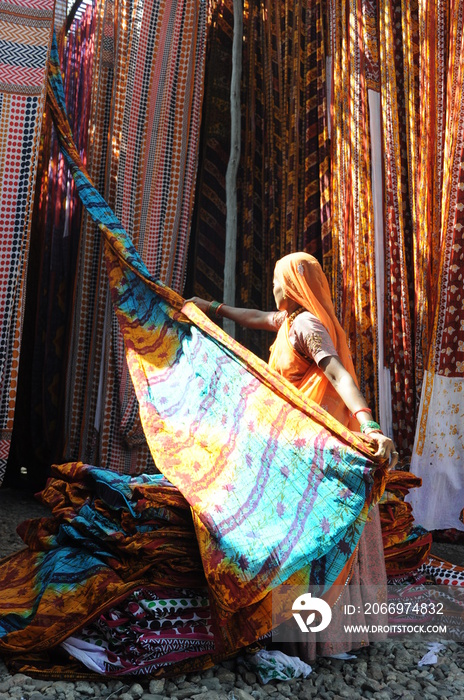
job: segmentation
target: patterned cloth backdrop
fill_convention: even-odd
[[[413,236],[412,212],[417,205],[416,175],[418,159],[418,139],[421,133],[418,129],[419,99],[418,80],[418,30],[417,3],[383,1],[379,2],[380,64],[382,79],[382,113],[383,147],[385,158],[385,241],[386,246],[385,353],[387,363],[391,370],[392,418],[395,440],[403,455],[409,455],[412,448],[423,364],[419,347],[415,347],[415,328],[417,328],[417,338],[426,337],[427,330],[421,323],[422,311],[425,307],[427,295],[423,294],[427,284],[425,270],[426,258],[417,254],[424,241],[417,219]],[[428,130],[421,132],[424,140],[428,138]],[[415,290],[419,293],[416,301]]]
[[[179,291],[183,286],[196,172],[201,104],[203,88],[207,3],[142,0],[131,2],[97,2],[94,78],[92,84],[91,138],[88,168],[96,185],[119,216],[152,274]],[[82,228],[68,371],[65,458],[79,458],[124,472],[153,471],[153,465],[139,421],[137,403],[125,362],[121,336],[110,305],[100,242],[93,223],[87,217]]]
[[[253,2],[245,3],[244,70],[246,74],[243,99],[244,125],[240,179],[241,231],[237,253],[238,274],[237,305],[275,308],[272,293],[273,265],[280,256],[296,250],[305,250],[321,258],[321,230],[328,230],[329,154],[326,96],[325,50],[327,29],[324,25],[326,0],[295,2],[284,0],[278,3],[266,2],[263,7]],[[237,337],[267,359],[269,342],[256,345],[256,333],[242,331]]]
[[[321,257],[321,230],[329,227],[329,158],[327,112],[325,106],[325,0],[297,3],[281,0],[276,3],[245,2],[242,83],[242,129],[241,162],[238,180],[238,202],[239,214],[237,260],[237,305],[273,309],[272,282],[272,265],[281,255],[296,249],[305,250]],[[192,278],[193,291],[202,296],[222,298],[225,212],[224,177],[227,166],[229,142],[227,131],[229,114],[230,46],[233,29],[232,0],[222,0],[211,28],[211,53],[208,57],[207,72],[209,79],[203,112],[205,120],[197,199],[196,240]],[[237,337],[261,356],[267,359],[269,342],[267,336],[237,328]]]
[[[376,4],[367,0],[336,0],[330,7],[333,66],[332,138],[332,238],[331,243],[332,293],[337,313],[347,334],[357,375],[368,402],[375,410],[378,396],[378,374],[375,360],[378,354],[374,219],[371,172],[368,89],[376,80],[377,73],[376,24]]]
[[[432,155],[427,162],[427,172],[423,175],[428,195],[427,207],[421,211],[421,223],[427,238],[429,255],[439,247],[438,266],[432,273],[437,274],[436,298],[427,367],[424,377],[419,416],[411,468],[423,481],[423,486],[410,496],[417,522],[429,529],[464,528],[461,513],[464,503],[464,308],[462,279],[464,264],[464,80],[462,55],[464,50],[464,1],[456,0],[450,3],[449,15],[443,11],[443,3],[420,3],[419,20],[422,33],[423,59],[421,66],[421,87],[428,86],[423,98],[430,142],[426,147]],[[446,76],[446,93],[441,88],[441,79]],[[442,183],[441,193],[436,187]]]
[[[54,1],[50,0],[16,0],[0,3],[0,217],[1,238],[0,305],[0,483],[2,482],[10,447],[13,424],[17,383],[30,230],[41,126],[45,95],[47,58],[52,35]]]
[[[34,207],[31,228],[30,257],[31,263],[28,268],[27,286],[22,345],[12,445],[5,481],[13,485],[26,478],[21,475],[21,467],[27,466],[27,483],[38,491],[45,483],[51,463],[61,461],[63,446],[63,410],[68,344],[68,321],[72,317],[73,299],[73,282],[80,235],[82,205],[63,157],[47,110],[42,131],[43,136],[39,160]],[[85,11],[74,21],[62,47],[62,65],[64,70],[66,90],[66,102],[76,143],[85,163],[88,150],[88,126],[92,77],[94,24],[95,14],[91,5],[87,5]]]

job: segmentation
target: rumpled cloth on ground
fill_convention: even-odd
[[[262,649],[255,653],[248,656],[244,662],[246,666],[257,674],[261,683],[265,684],[272,680],[287,680],[300,677],[307,678],[312,671],[312,667],[297,657],[289,656],[278,650],[268,650]]]

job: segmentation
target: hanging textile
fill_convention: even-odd
[[[139,402],[143,427],[155,461],[170,484],[157,475],[128,478],[79,464],[61,465],[47,491],[59,518],[51,521],[52,529],[43,536],[35,523],[25,527],[33,547],[6,560],[0,571],[5,580],[0,639],[0,648],[8,653],[37,649],[37,631],[41,635],[40,650],[58,644],[94,615],[141,586],[141,575],[160,584],[180,582],[165,569],[178,570],[178,552],[170,550],[174,558],[157,559],[169,534],[152,527],[135,528],[130,516],[152,515],[150,496],[160,497],[157,487],[178,489],[190,507],[201,560],[200,568],[193,549],[184,566],[205,576],[216,629],[216,652],[226,654],[254,641],[272,628],[271,592],[282,584],[319,584],[322,595],[329,593],[333,584],[345,582],[370,508],[379,500],[385,485],[386,468],[375,464],[371,445],[345,428],[317,405],[302,399],[294,387],[224,333],[192,304],[185,304],[175,292],[153,279],[117,218],[93,186],[75,148],[66,118],[56,46],[52,48],[49,99],[65,154],[85,206],[99,226],[104,242],[111,294],[125,341],[129,368]],[[138,529],[147,551],[157,562],[145,560],[133,536]],[[24,566],[32,576],[30,591],[20,583]],[[173,490],[165,505],[183,507]],[[60,614],[54,615],[59,580]],[[104,503],[87,496],[89,486]],[[68,581],[66,597],[61,596],[64,577]],[[116,517],[122,519],[118,527],[107,521]],[[159,512],[169,521],[169,512]],[[66,572],[72,566],[72,581]]]
[[[230,151],[230,88],[233,27],[233,0],[216,1],[208,26],[205,77],[205,91],[203,104],[198,174],[195,201],[195,213],[192,228],[192,247],[189,258],[195,262],[189,266],[186,287],[186,296],[195,294],[203,298],[223,299],[226,210],[225,177]]]
[[[12,445],[5,481],[12,486],[27,480],[27,486],[39,490],[44,486],[50,464],[62,460],[63,446],[63,409],[68,348],[69,323],[74,303],[72,295],[76,261],[79,247],[82,207],[72,179],[59,148],[57,137],[51,126],[50,114],[47,109],[44,117],[42,146],[40,150],[33,217],[31,225],[30,264],[28,268],[27,286],[18,387]],[[61,65],[64,66],[66,102],[76,145],[85,162],[88,146],[88,129],[94,44],[93,40],[95,17],[94,6],[88,4],[85,11],[74,21],[68,34],[64,36]],[[27,479],[19,470],[27,464]]]
[[[332,233],[330,250],[332,262],[332,294],[336,310],[348,338],[358,380],[369,404],[375,412],[378,395],[378,372],[376,368],[376,358],[378,354],[374,219],[371,172],[368,88],[375,78],[377,56],[376,39],[376,4],[365,0],[342,0],[330,3],[333,72],[332,119]]]
[[[54,0],[16,0],[2,3],[0,13],[0,192],[2,255],[0,284],[0,485],[3,479],[11,442],[17,385],[18,371],[29,246],[29,239],[42,116],[45,98],[47,58],[52,36]]]
[[[443,12],[442,2],[436,2],[431,9],[427,3],[420,3],[420,25],[423,32],[423,70],[420,83],[427,86],[424,96],[425,117],[431,122],[429,150],[435,155],[427,161],[427,171],[422,175],[427,182],[421,221],[427,237],[429,256],[438,248],[438,269],[433,267],[436,284],[436,303],[429,335],[430,341],[427,369],[424,375],[419,414],[411,468],[423,481],[422,489],[410,496],[417,522],[428,529],[464,528],[459,516],[464,503],[464,309],[462,287],[462,275],[464,256],[464,171],[463,167],[464,141],[464,79],[462,57],[464,46],[464,3],[456,0],[450,4],[449,15]],[[446,94],[440,87],[441,76],[446,76]],[[443,188],[436,192],[437,182]]]
[[[277,259],[290,252],[301,250],[315,254],[321,261],[321,231],[329,228],[329,158],[325,71],[325,1],[295,3],[284,0],[278,3],[245,4],[244,69],[244,132],[242,142],[242,159],[239,177],[241,218],[239,247],[237,253],[238,273],[237,305],[268,309],[274,306],[272,295],[272,269]],[[255,348],[256,335],[244,330],[238,336],[250,347]],[[255,349],[267,358],[267,343]]]
[[[108,1],[97,3],[90,125],[92,144],[87,166],[98,189],[117,213],[152,274],[180,291],[183,286],[197,163],[198,141],[203,84],[207,3],[168,0]],[[137,403],[124,359],[123,342],[110,304],[101,246],[93,222],[85,216],[82,230],[74,293],[74,311],[69,342],[71,350],[68,363],[65,417],[65,459],[80,458],[124,472],[153,471],[154,467],[139,421]]]
[[[419,206],[416,200],[418,194],[416,173],[418,161],[419,117],[419,94],[417,78],[419,56],[417,2],[384,0],[379,3],[380,63],[382,83],[382,126],[384,159],[385,215],[385,329],[384,336],[386,365],[391,368],[391,394],[393,431],[397,447],[408,456],[412,448],[418,404],[422,363],[419,348],[415,346],[415,308],[423,309],[427,279],[423,266],[426,260],[417,253],[424,240],[417,217],[413,236],[411,208]],[[418,317],[418,338],[427,334]],[[429,132],[422,130],[422,139],[427,140]],[[415,262],[421,265],[415,269]]]
[[[414,519],[411,505],[404,500],[405,496],[413,489],[420,487],[422,481],[411,472],[395,471],[389,474],[385,490],[379,503],[379,508],[382,530],[382,536],[387,576],[391,578],[395,577],[404,576],[410,572],[418,569],[428,557],[432,543],[432,534],[420,526],[414,524]]]
[[[242,83],[242,137],[238,187],[237,305],[265,309],[273,307],[272,286],[272,264],[284,254],[296,250],[304,250],[321,258],[321,230],[328,231],[330,217],[329,196],[329,151],[325,75],[325,0],[306,0],[296,5],[286,0],[275,3],[244,3],[244,29]],[[223,287],[225,205],[224,182],[228,159],[229,139],[227,129],[230,118],[230,97],[228,93],[231,70],[229,45],[232,39],[233,17],[231,0],[219,3],[212,29],[212,43],[207,72],[209,80],[204,107],[205,123],[197,193],[198,211],[196,226],[195,269],[192,273],[191,288],[195,294],[221,299]],[[264,359],[268,356],[269,337],[237,327],[237,337]]]

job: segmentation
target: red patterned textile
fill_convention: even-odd
[[[422,325],[419,314],[415,317],[415,285],[422,309],[424,297],[422,293],[428,283],[427,277],[421,272],[415,276],[414,260],[422,267],[427,260],[417,255],[419,246],[423,245],[423,239],[416,219],[416,236],[413,235],[411,208],[416,206],[417,191],[415,175],[419,135],[417,128],[419,109],[417,74],[419,55],[418,46],[417,3],[411,2],[398,3],[393,0],[383,0],[379,3],[380,61],[383,94],[382,107],[382,128],[384,137],[385,173],[385,306],[385,361],[391,372],[392,424],[397,447],[408,455],[412,448],[423,364],[418,346],[414,348],[414,335],[417,321],[418,338],[425,337],[426,329]],[[422,131],[422,138],[427,138],[428,131]]]

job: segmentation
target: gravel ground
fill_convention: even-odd
[[[356,653],[356,659],[348,660],[320,658],[313,665],[313,670],[308,678],[262,684],[254,673],[245,666],[241,657],[225,662],[200,674],[180,675],[171,679],[151,680],[144,678],[131,678],[101,682],[37,680],[21,674],[11,675],[0,658],[0,700],[42,700],[89,700],[96,698],[127,700],[267,700],[310,700],[340,700],[344,698],[359,700],[376,699],[433,700],[464,699],[464,644],[445,641],[445,648],[438,652],[437,664],[422,666],[417,665],[429,648],[427,641],[408,641],[386,640],[372,645]],[[23,519],[49,514],[47,510],[26,493],[4,489],[0,491],[0,558],[21,548],[23,543],[14,530]],[[433,552],[454,563],[464,565],[464,546],[441,544],[433,546]]]

